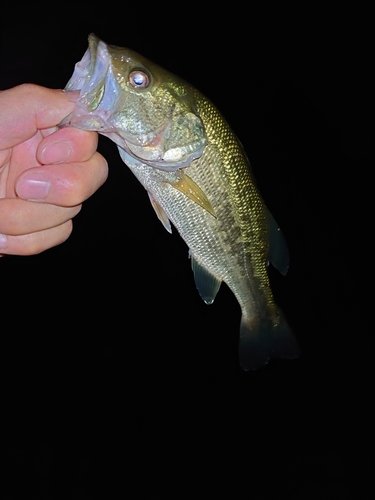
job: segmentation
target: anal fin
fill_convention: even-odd
[[[209,272],[195,260],[194,256],[189,251],[189,255],[191,259],[191,264],[194,275],[195,283],[198,290],[199,294],[206,304],[212,304],[217,294],[221,284],[221,280],[217,278]]]

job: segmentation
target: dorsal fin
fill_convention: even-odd
[[[289,267],[289,254],[287,246],[283,235],[277,223],[267,208],[267,219],[269,231],[269,254],[268,259],[272,264],[281,274],[286,275]]]

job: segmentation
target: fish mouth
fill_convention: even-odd
[[[82,59],[76,63],[73,74],[65,87],[64,91],[71,91],[78,90],[80,93],[74,110],[59,125],[60,127],[71,126],[83,129],[106,133],[112,132],[113,128],[109,122],[110,117],[116,107],[116,102],[120,93],[120,87],[116,79],[113,74],[111,66],[111,58],[107,48],[106,44],[93,34],[89,35],[89,45]]]
[[[108,45],[94,34],[90,34],[88,40],[88,47],[81,60],[76,64],[72,75],[65,87],[64,91],[80,91],[74,110],[59,124],[59,127],[66,127],[70,126],[86,130],[95,131],[110,138],[114,142],[137,162],[167,171],[174,171],[180,168],[190,165],[192,161],[202,155],[205,144],[205,139],[183,147],[178,146],[165,148],[164,139],[169,132],[171,126],[168,119],[151,131],[142,131],[134,134],[120,126],[118,116],[126,105],[123,98],[125,85],[123,76],[114,68],[111,53],[122,48]]]

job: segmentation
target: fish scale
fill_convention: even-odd
[[[249,165],[245,160],[244,153],[241,146],[223,117],[218,113],[211,102],[202,95],[196,92],[198,110],[206,129],[209,142],[217,146],[222,165],[222,169],[212,168],[217,161],[214,156],[207,167],[203,166],[202,170],[216,174],[213,184],[215,190],[218,185],[224,185],[225,198],[233,205],[227,211],[234,220],[225,220],[223,224],[224,228],[235,227],[239,233],[235,241],[230,233],[232,253],[242,257],[239,269],[244,271],[247,276],[260,276],[264,281],[263,288],[268,296],[268,300],[272,299],[266,267],[266,260],[268,249],[265,243],[267,239],[267,228],[264,213],[264,207],[251,176]],[[234,285],[230,286],[240,304],[245,304],[248,296],[248,291],[240,291],[243,286],[239,289]],[[246,246],[246,242],[251,242],[253,250],[259,240],[258,250],[250,255],[250,247]],[[251,286],[251,280],[247,283]],[[234,277],[239,274],[233,273]]]
[[[75,109],[60,125],[99,131],[117,144],[121,158],[148,192],[153,208],[165,228],[171,233],[171,222],[187,245],[196,286],[203,300],[209,304],[213,302],[222,282],[226,283],[237,299],[242,311],[240,326],[239,357],[241,367],[245,370],[253,370],[265,364],[273,357],[292,359],[299,356],[299,348],[282,312],[274,301],[267,270],[270,262],[283,274],[287,273],[289,262],[288,251],[279,227],[265,205],[256,185],[245,151],[230,126],[212,102],[191,85],[130,49],[107,45],[92,33],[89,37],[89,47],[82,60],[77,64],[66,89],[80,91]]]

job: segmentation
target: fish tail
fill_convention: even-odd
[[[268,363],[271,358],[294,359],[299,357],[300,350],[295,337],[285,319],[280,309],[277,309],[277,321],[272,321],[270,317],[259,320],[258,318],[248,318],[243,314],[240,327],[239,356],[240,364],[243,370],[247,371],[256,369]]]

